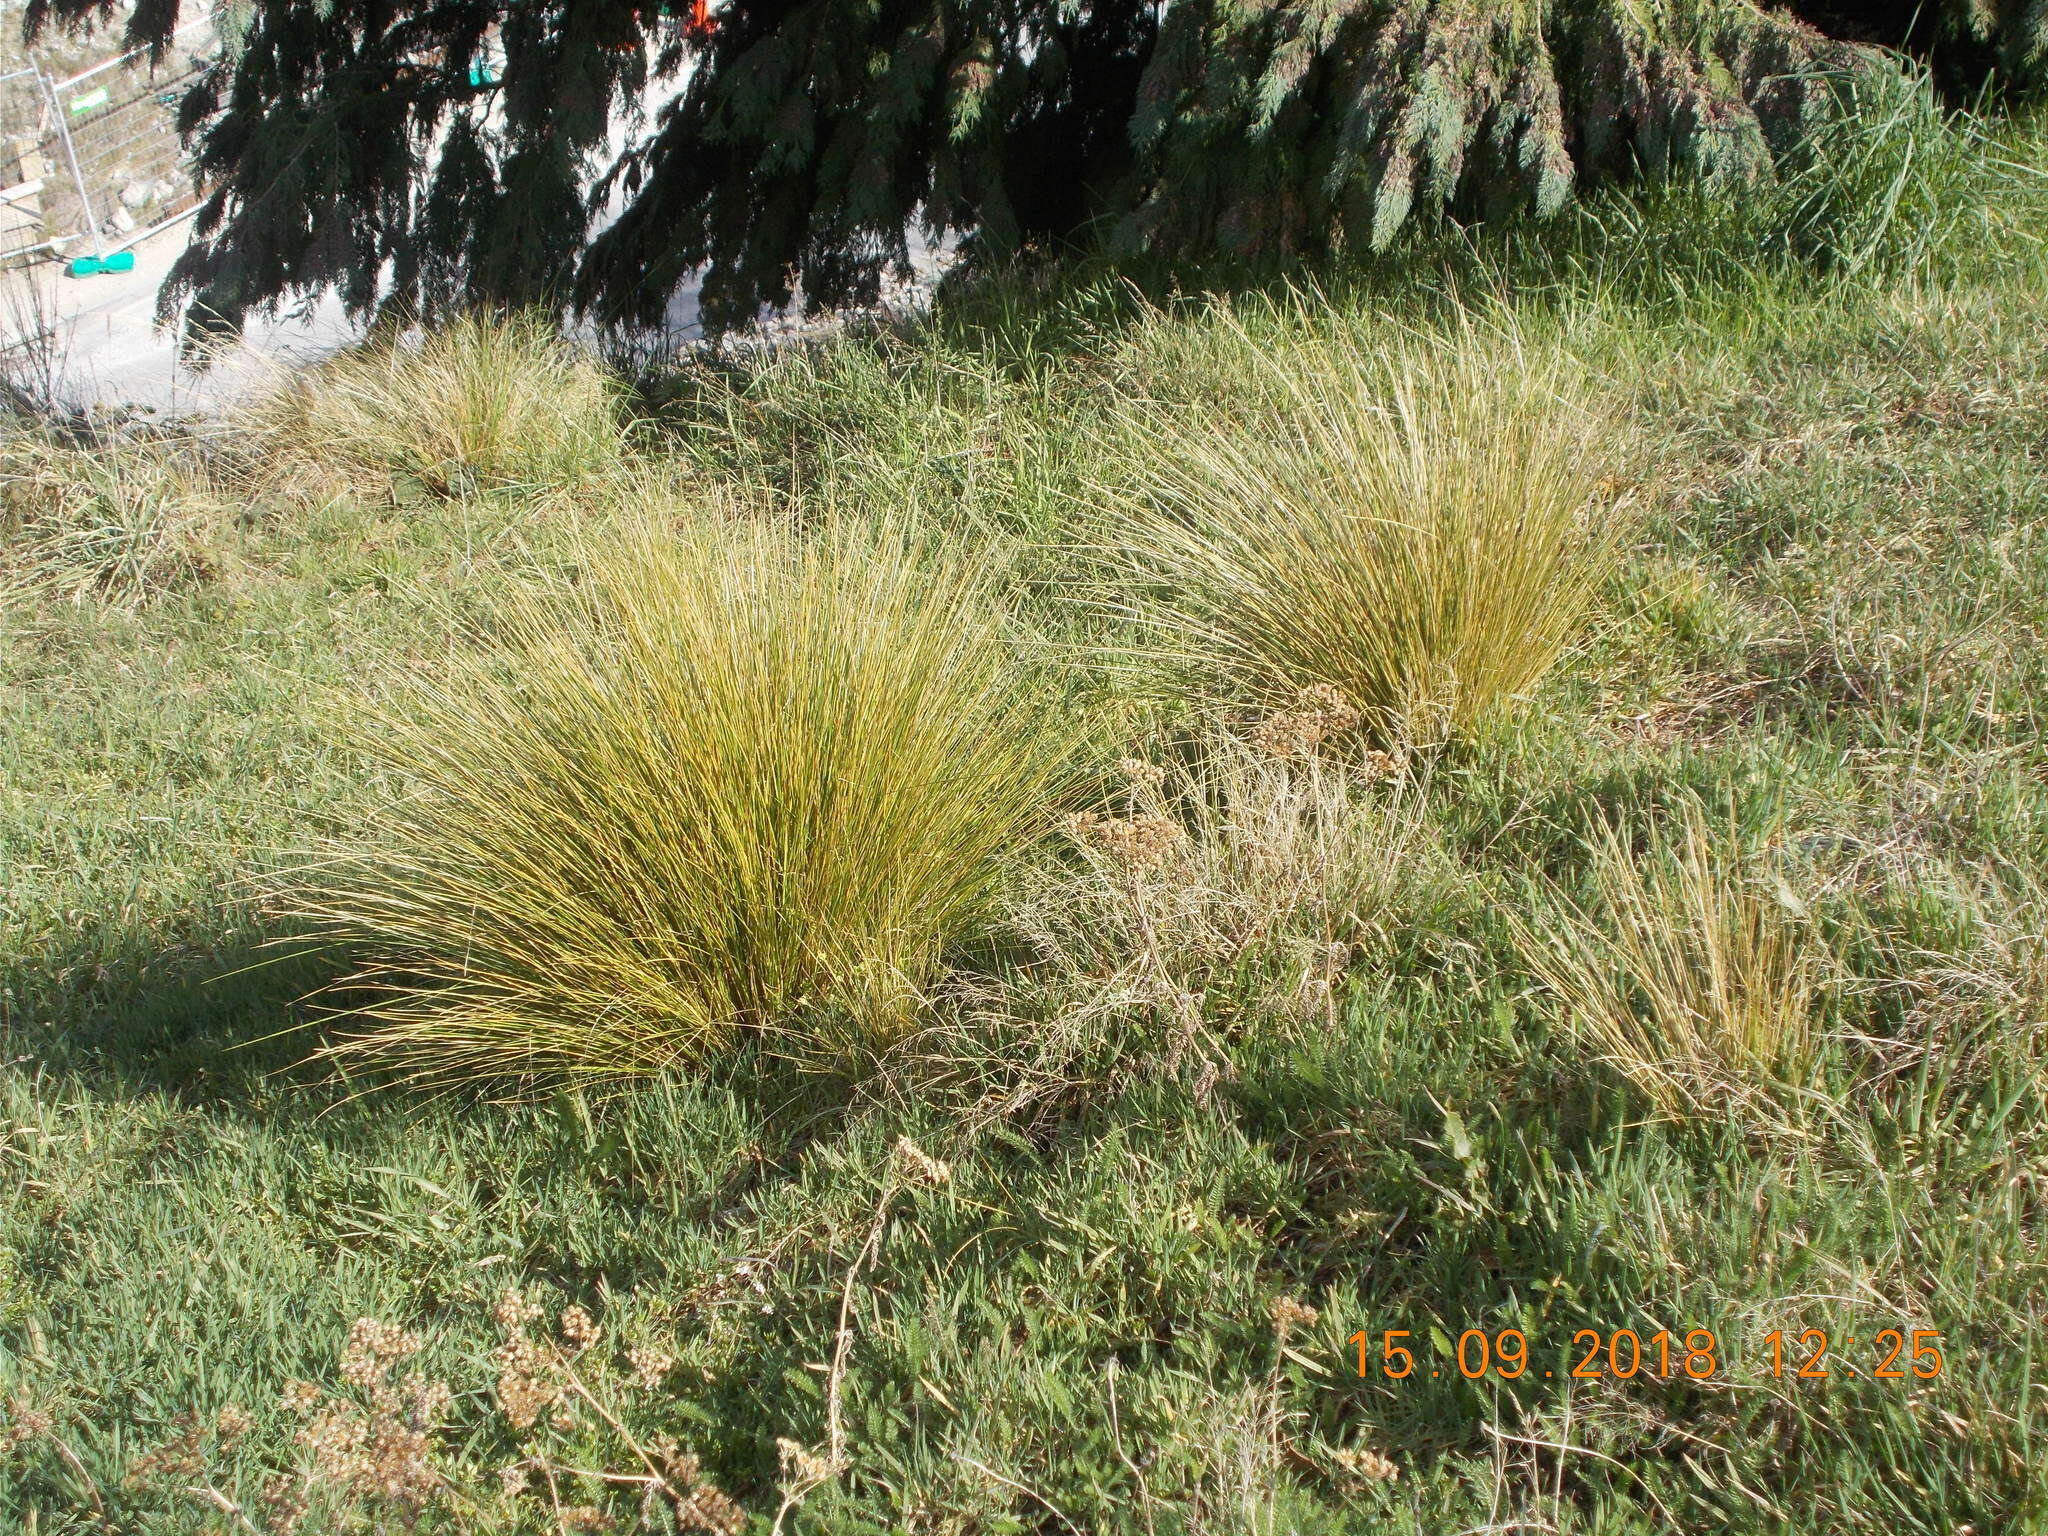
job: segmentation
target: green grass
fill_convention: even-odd
[[[2048,1526],[2042,1433],[2048,797],[2041,614],[2048,609],[2048,274],[2028,245],[1980,241],[1822,281],[1782,274],[1674,295],[1614,265],[1513,301],[1523,345],[1561,352],[1616,400],[1620,491],[1641,508],[1583,631],[1513,714],[1394,773],[1361,753],[1260,755],[1301,729],[1085,665],[1074,692],[1114,729],[1082,820],[1009,869],[994,925],[951,949],[912,1032],[859,1073],[809,1073],[757,1035],[633,1089],[419,1095],[305,1056],[310,995],[361,959],[287,951],[249,898],[333,825],[367,825],[399,801],[407,758],[363,751],[365,685],[407,670],[445,688],[520,592],[583,576],[593,527],[582,482],[272,497],[132,537],[121,564],[65,540],[121,500],[50,499],[48,454],[10,485],[10,601],[0,653],[0,1506],[34,1533],[272,1531],[304,1488],[304,1530],[564,1531],[602,1505],[630,1529],[644,1491],[682,1528],[847,1532],[1833,1532],[1987,1536]],[[1064,655],[1123,656],[1135,639],[1100,602],[1100,488],[1127,451],[1123,405],[1228,349],[1198,301],[1150,317],[1103,289],[1055,305],[1013,286],[925,330],[669,380],[627,450],[640,485],[717,483],[844,516],[882,513],[955,542]],[[1678,1115],[1572,1020],[1527,954],[1529,934],[1646,931],[1687,977],[1752,901],[1775,902],[1817,965],[1792,1115],[1688,1099]],[[1572,1378],[1575,1330],[1717,1334],[1714,1379]],[[1460,337],[1435,311],[1362,282],[1327,299],[1361,335]],[[1454,1344],[1472,1328],[1526,1334],[1533,1368],[1515,1380],[1462,1378]],[[1717,858],[1688,917],[1655,852],[1697,813]],[[1885,1328],[1941,1332],[1938,1378],[1871,1379]],[[1827,1380],[1770,1375],[1768,1333],[1837,1340]],[[1358,1374],[1353,1334],[1408,1329],[1416,1375]],[[368,1316],[414,1338],[350,1334]]]

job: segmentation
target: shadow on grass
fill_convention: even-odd
[[[263,1084],[274,1075],[287,1072],[308,1086],[329,1074],[299,1066],[318,1043],[316,1012],[305,999],[347,975],[347,956],[306,939],[223,920],[217,914],[158,925],[82,931],[67,950],[18,958],[0,974],[0,1059],[75,1081],[95,1093],[128,1096],[151,1093],[223,1106],[267,1099]]]
[[[509,1076],[424,1087],[406,1080],[403,1063],[340,1066],[316,1053],[347,1027],[350,1008],[370,1001],[370,993],[347,986],[359,958],[346,947],[304,935],[214,918],[83,934],[67,951],[22,959],[0,970],[0,1065],[66,1082],[97,1098],[124,1099],[155,1095],[244,1121],[329,1113],[353,1099],[371,1113],[414,1114],[445,1105],[573,1105],[597,1148],[606,1142],[606,1126],[657,1078],[590,1088]],[[692,1071],[705,1088],[751,1101],[778,1130],[771,1162],[786,1162],[838,1125],[858,1100],[846,1075],[804,1069],[751,1040]]]

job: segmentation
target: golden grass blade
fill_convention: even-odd
[[[1552,885],[1548,892],[1551,918],[1518,922],[1518,941],[1528,968],[1559,1002],[1562,1019],[1668,1117],[1683,1117],[1735,1099],[1760,1106],[1771,1087],[1803,1081],[1815,1048],[1812,1020],[1822,981],[1821,958],[1809,935],[1783,903],[1745,878],[1737,850],[1710,830],[1703,807],[1686,802],[1675,835],[1661,835],[1639,856],[1611,824],[1594,833],[1591,906]]]
[[[809,536],[757,519],[635,535],[596,553],[575,596],[514,603],[500,616],[499,640],[440,679],[401,687],[379,713],[367,748],[407,790],[284,893],[283,907],[364,948],[374,998],[337,1051],[392,1056],[442,1077],[544,1071],[603,1078],[652,1072],[714,1052],[739,1029],[772,1032],[789,1051],[825,1050],[828,1025],[875,1044],[906,1029],[945,949],[984,913],[998,864],[1043,826],[1075,736],[973,571],[894,536],[835,526]]]
[[[1240,399],[1129,405],[1121,421],[1132,448],[1132,484],[1109,489],[1122,522],[1110,555],[1141,596],[1133,605],[1161,654],[1234,692],[1284,707],[1311,686],[1333,687],[1356,705],[1380,737],[1424,743],[1464,733],[1535,685],[1569,643],[1608,570],[1622,523],[1602,494],[1606,429],[1599,409],[1563,361],[1466,324],[1451,344],[1425,345],[1367,328],[1287,323],[1276,336],[1255,336],[1227,310],[1215,321]]]

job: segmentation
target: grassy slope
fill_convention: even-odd
[[[0,1459],[0,1503],[41,1531],[222,1529],[194,1483],[252,1503],[263,1469],[292,1464],[286,1379],[329,1381],[352,1319],[372,1314],[425,1332],[424,1365],[459,1393],[445,1453],[474,1483],[468,1528],[500,1530],[488,1473],[512,1451],[488,1404],[491,1300],[512,1281],[597,1311],[610,1336],[677,1355],[663,1387],[614,1397],[636,1435],[675,1434],[766,1524],[776,1510],[776,1439],[825,1440],[825,1378],[844,1317],[847,1476],[808,1495],[791,1529],[1459,1530],[1520,1520],[1563,1530],[2017,1531],[2048,1516],[2035,1355],[2044,1323],[2041,866],[2047,798],[2040,615],[2048,609],[2046,292],[2038,271],[1980,271],[1947,285],[1669,312],[1594,306],[1557,325],[1632,397],[1647,521],[1607,630],[1508,737],[1442,763],[1428,793],[1452,858],[1316,1028],[1239,1016],[1229,982],[1212,993],[1213,1071],[1136,1018],[1087,1045],[1018,1113],[963,1116],[1000,1065],[849,1091],[754,1060],[608,1102],[423,1102],[284,1071],[295,1043],[224,1050],[288,1024],[317,962],[259,969],[234,883],[353,789],[335,723],[372,660],[433,657],[444,610],[556,549],[555,524],[509,497],[216,521],[200,565],[144,600],[32,601],[7,617],[0,689],[0,1400],[54,1416]],[[1575,879],[1594,818],[1639,816],[1692,788],[1786,861],[1847,966],[1829,1002],[1830,1080],[1855,1111],[1773,1139],[1731,1123],[1655,1124],[1546,1022],[1504,917],[1538,872]],[[811,479],[835,496],[910,502],[1006,549],[1024,581],[1056,586],[1061,556],[1038,545],[1087,476],[1098,391],[1166,341],[1102,335],[1021,373],[960,347],[856,347],[675,406],[683,468]],[[1935,1382],[1775,1381],[1762,1373],[1767,1330],[1818,1328],[1863,1340],[1889,1325],[1941,1330],[1948,1366]],[[1569,1381],[1565,1345],[1575,1327],[1718,1331],[1722,1381]],[[257,1423],[209,1472],[131,1488],[123,1471],[185,1411],[233,1403]],[[1524,1327],[1545,1380],[1463,1382],[1428,1341],[1469,1327]],[[1407,1327],[1442,1377],[1359,1380],[1345,1338]],[[944,1184],[906,1182],[890,1149],[903,1134],[953,1167]],[[561,1434],[567,1460],[620,1459],[589,1416]],[[1391,1456],[1398,1479],[1353,1475],[1361,1449]],[[1318,1308],[1315,1322],[1275,1323],[1278,1296]]]

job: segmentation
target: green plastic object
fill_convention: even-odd
[[[70,276],[81,277],[132,272],[135,266],[135,252],[125,251],[112,254],[103,258],[92,256],[74,258],[69,265]]]

